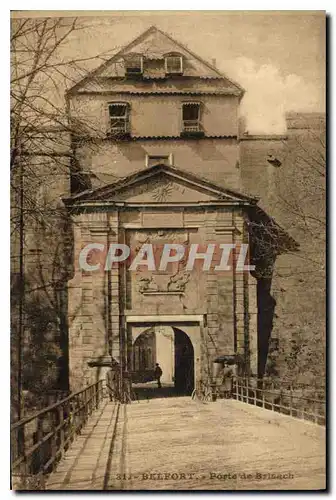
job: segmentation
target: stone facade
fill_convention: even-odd
[[[228,271],[216,271],[214,267],[220,264],[220,254],[214,254],[209,272],[203,271],[203,261],[188,272],[177,263],[164,271],[143,269],[130,272],[126,265],[114,266],[109,272],[103,271],[104,258],[99,271],[86,273],[79,267],[79,253],[86,244],[96,242],[104,244],[126,242],[135,255],[143,243],[150,243],[159,250],[164,244],[199,245],[199,252],[206,250],[208,244],[241,244],[246,240],[244,208],[254,202],[250,198],[240,195],[227,194],[225,190],[193,178],[193,183],[185,173],[172,167],[159,165],[138,173],[136,184],[133,177],[129,186],[126,179],[121,189],[116,190],[113,186],[105,188],[97,201],[96,190],[65,201],[77,215],[73,215],[76,229],[75,236],[75,275],[69,284],[70,325],[69,336],[70,378],[74,389],[84,381],[91,382],[97,378],[97,371],[90,366],[111,355],[131,371],[134,341],[134,327],[138,333],[149,325],[178,328],[190,335],[195,355],[195,381],[208,377],[212,362],[218,355],[239,353],[244,357],[250,347],[248,364],[256,374],[257,359],[255,279],[233,268]],[[153,203],[153,191],[148,190],[148,186],[163,186],[170,185],[170,201]],[[115,208],[121,202],[121,208]]]
[[[241,177],[239,161],[238,108],[244,89],[157,28],[151,28],[69,91],[68,98],[71,122],[77,124],[78,132],[72,139],[76,168],[85,180],[88,191],[81,194],[73,183],[73,197],[65,202],[73,212],[76,266],[81,249],[88,243],[97,242],[109,243],[125,242],[136,251],[141,242],[150,242],[157,246],[176,243],[188,246],[196,242],[201,247],[211,244],[248,242],[245,208],[255,201],[241,194]],[[121,266],[108,272],[86,273],[77,268],[69,286],[69,352],[71,389],[100,377],[99,360],[113,355],[126,369],[132,370],[134,333],[151,327],[180,329],[191,338],[195,360],[195,381],[211,376],[212,362],[217,355],[240,353],[247,369],[257,374],[257,338],[256,283],[254,277],[232,271],[221,273],[213,270],[204,273],[198,265],[191,273],[179,270],[133,273]],[[109,105],[125,106],[127,110],[127,135],[121,138],[111,137]],[[198,106],[197,135],[185,133],[184,105]],[[128,57],[142,57],[142,74],[139,78],[125,73]],[[166,57],[172,54],[183,62],[182,74],[166,74]],[[114,187],[122,177],[124,186]]]

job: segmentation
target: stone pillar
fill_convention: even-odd
[[[109,243],[118,242],[118,213],[93,212],[81,214],[74,217],[75,275],[68,285],[69,315],[69,367],[70,387],[72,391],[94,382],[103,377],[100,367],[100,360],[112,356],[119,361],[119,268],[114,268],[109,272],[104,269]],[[89,243],[101,243],[105,244],[105,250],[99,254],[100,258],[100,269],[96,271],[87,271],[80,269],[79,260],[80,251]]]
[[[249,334],[250,366],[250,375],[257,377],[258,373],[258,318],[257,295],[257,279],[255,278],[249,273],[247,276],[248,309],[248,330]]]
[[[211,243],[215,244],[215,251],[213,256],[211,270],[206,272],[207,318],[207,326],[208,336],[207,343],[210,366],[212,367],[212,361],[219,354],[234,354],[234,282],[232,270],[228,271],[223,271],[215,270],[215,266],[219,265],[221,258],[220,244],[231,244],[233,240],[233,233],[232,210],[226,208],[221,210],[208,211],[206,215],[205,240],[207,244]]]
[[[247,312],[246,310],[245,279],[246,279],[244,275],[245,271],[239,270],[236,268],[241,248],[241,244],[244,243],[244,220],[242,214],[240,213],[234,215],[234,224],[235,228],[233,241],[236,247],[232,250],[233,256],[232,262],[234,278],[234,288],[235,312],[234,316],[235,324],[235,335],[236,333],[235,341],[236,353],[244,364],[244,370],[248,370],[248,349],[249,348],[248,343],[246,317]]]

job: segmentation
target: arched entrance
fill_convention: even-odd
[[[195,369],[194,365],[195,359],[193,345],[189,337],[182,329],[166,324],[156,324],[149,327],[142,329],[140,325],[133,330],[133,337],[131,359],[131,366],[133,387],[144,390],[149,397],[161,397],[181,395],[190,395],[194,388]],[[158,388],[154,372],[156,363],[159,363],[163,373],[161,379],[162,388]]]

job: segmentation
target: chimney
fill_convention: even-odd
[[[212,61],[212,64],[215,68],[216,66],[216,59],[214,58],[210,61]]]

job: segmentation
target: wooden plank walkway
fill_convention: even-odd
[[[242,490],[270,489],[286,490],[295,489],[325,489],[325,429],[316,425],[232,400],[222,400],[212,403],[195,402],[188,398],[167,398],[161,399],[144,400],[127,405],[106,404],[92,416],[90,421],[48,480],[47,489],[70,490]]]

